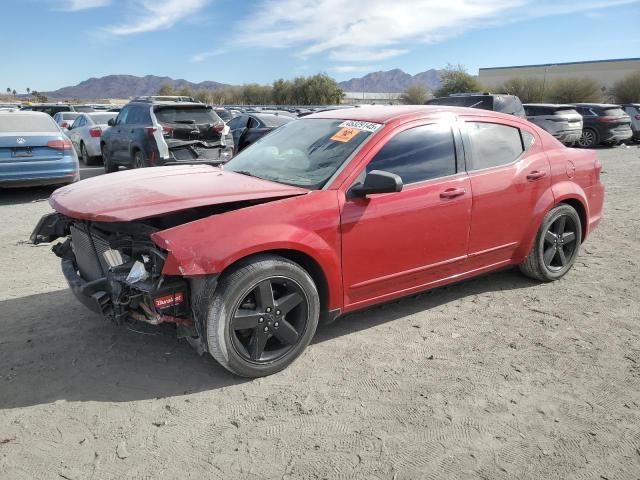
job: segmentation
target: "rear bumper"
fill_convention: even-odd
[[[65,157],[48,160],[9,162],[4,161],[0,163],[0,187],[15,187],[71,183],[79,178],[79,166],[76,156]]]
[[[585,238],[600,224],[603,216],[603,206],[604,202],[605,188],[602,183],[598,182],[598,183],[585,189],[585,193],[587,198],[589,210],[589,215]]]
[[[630,127],[628,130],[616,131],[610,130],[606,132],[602,139],[602,142],[611,142],[628,140],[632,138],[633,133]]]

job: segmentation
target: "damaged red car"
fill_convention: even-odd
[[[37,243],[63,239],[52,248],[62,260],[62,270],[78,300],[114,322],[174,323],[178,333],[201,352],[208,352],[230,372],[255,378],[282,370],[299,356],[312,339],[318,324],[358,309],[509,266],[518,266],[525,275],[540,281],[558,280],[572,268],[582,243],[601,220],[604,192],[600,179],[601,166],[594,151],[569,149],[527,120],[493,112],[451,107],[368,107],[321,112],[287,124],[247,148],[221,168],[209,166],[169,166],[126,171],[89,179],[57,190],[49,201],[56,212],[42,218],[31,238]]]

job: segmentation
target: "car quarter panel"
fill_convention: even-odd
[[[236,261],[257,253],[278,250],[293,250],[309,256],[321,267],[328,284],[330,309],[342,308],[342,281],[340,265],[340,241],[337,193],[333,191],[312,191],[306,195],[284,199],[216,215],[156,233],[151,238],[159,247],[169,252],[163,272],[168,275],[197,276],[222,272]]]

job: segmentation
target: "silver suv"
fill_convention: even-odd
[[[552,135],[565,145],[573,145],[579,140],[582,134],[583,124],[582,116],[576,111],[574,106],[570,105],[552,104],[524,104],[526,118]]]
[[[633,140],[640,141],[640,103],[632,103],[630,104],[626,104],[622,107],[626,113],[630,116],[631,122],[631,126],[633,134]]]

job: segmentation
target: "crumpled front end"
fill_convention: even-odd
[[[61,258],[63,274],[76,297],[90,309],[117,323],[122,323],[129,320],[146,322],[154,325],[169,323],[178,325],[183,337],[198,337],[191,314],[189,285],[183,277],[162,275],[166,253],[153,244],[149,237],[156,229],[145,224],[92,222],[72,219],[56,212],[42,218],[31,236],[32,243],[49,242],[58,238],[66,238],[53,247],[54,253]]]

